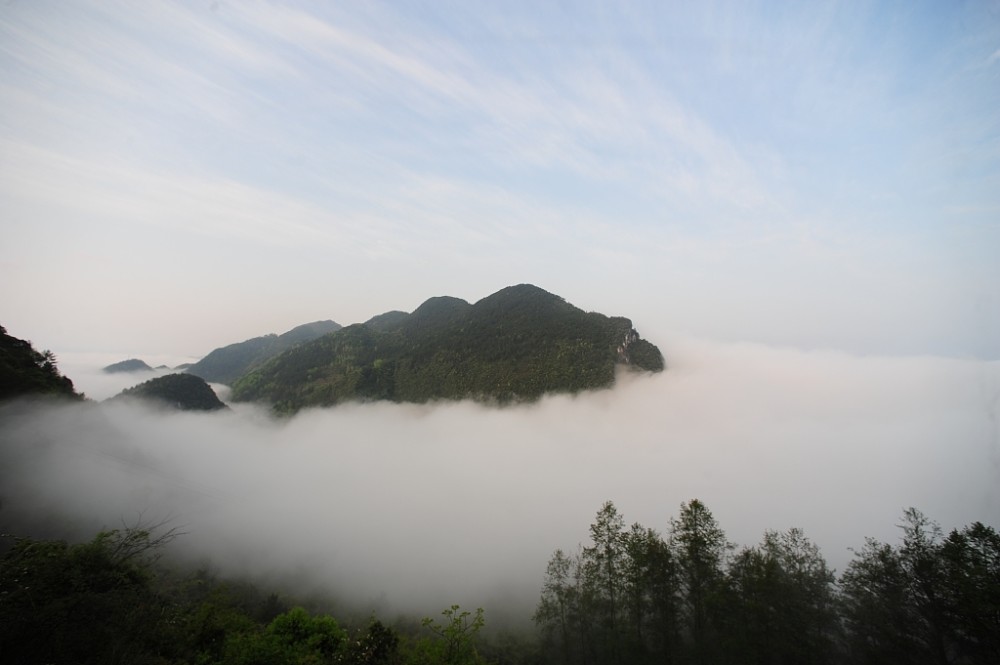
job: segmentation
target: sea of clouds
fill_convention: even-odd
[[[0,528],[86,538],[101,528],[167,519],[187,533],[171,545],[179,556],[229,575],[248,575],[305,592],[330,592],[349,606],[429,615],[455,602],[515,621],[527,619],[538,597],[546,562],[554,549],[576,550],[603,501],[613,500],[626,519],[666,532],[681,502],[697,497],[707,504],[734,544],[754,545],[766,529],[804,528],[835,569],[842,570],[867,535],[895,542],[902,509],[914,505],[947,529],[978,521],[1000,525],[1000,362],[926,357],[873,357],[683,339],[664,348],[669,370],[658,375],[622,374],[615,388],[573,396],[553,396],[530,405],[496,409],[468,402],[419,405],[357,404],[305,411],[288,420],[274,420],[260,407],[243,405],[215,414],[167,413],[132,404],[9,405],[0,410]],[[103,398],[152,375],[104,375],[82,361],[62,367],[91,398]]]

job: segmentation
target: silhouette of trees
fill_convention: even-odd
[[[541,631],[541,650],[550,662],[598,665],[624,663],[760,663],[860,663],[971,664],[1000,662],[1000,537],[994,529],[977,522],[944,537],[940,528],[914,509],[905,510],[901,545],[893,546],[868,539],[838,582],[818,549],[800,529],[766,532],[759,544],[736,551],[706,506],[696,499],[681,505],[678,516],[670,520],[667,539],[638,523],[625,530],[623,519],[611,502],[604,503],[590,528],[591,543],[572,556],[558,549],[549,561],[534,619]]]

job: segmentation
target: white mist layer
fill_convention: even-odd
[[[57,513],[95,530],[143,515],[152,520],[170,516],[189,533],[176,543],[192,560],[209,559],[225,573],[297,579],[307,588],[330,591],[351,602],[377,602],[400,611],[434,614],[449,604],[506,608],[525,618],[537,600],[545,565],[554,548],[576,549],[602,502],[612,499],[627,519],[665,532],[680,503],[697,497],[707,504],[732,541],[744,546],[758,542],[765,529],[804,528],[833,566],[841,570],[867,535],[894,542],[902,509],[913,505],[949,529],[975,521],[1000,523],[1000,363],[934,358],[878,358],[688,341],[665,349],[670,368],[658,376],[623,375],[614,390],[549,398],[528,407],[493,409],[470,403],[423,405],[368,404],[307,411],[286,422],[273,422],[252,406],[220,414],[162,414],[126,404],[4,411],[1,526],[10,515],[43,517]]]
[[[123,390],[152,379],[178,372],[172,368],[182,363],[195,362],[193,358],[152,354],[145,354],[137,358],[156,369],[139,371],[106,373],[101,368],[135,356],[106,353],[66,353],[58,355],[58,364],[61,373],[73,380],[75,389],[79,392],[83,392],[88,398],[99,401],[112,397]]]

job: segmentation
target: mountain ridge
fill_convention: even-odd
[[[209,382],[229,385],[254,367],[297,345],[311,341],[323,335],[340,329],[341,325],[329,319],[299,325],[280,335],[272,333],[216,348],[199,361],[188,366],[185,371]]]
[[[535,400],[548,393],[569,392],[610,387],[614,382],[616,365],[654,372],[664,370],[664,361],[659,349],[638,335],[629,319],[586,312],[535,285],[523,284],[507,287],[472,304],[447,295],[428,298],[410,314],[394,310],[328,334],[284,352],[253,369],[233,384],[232,400],[268,402],[278,413],[292,413],[304,407],[333,405],[346,401],[386,400],[400,402],[424,402],[437,399],[467,399],[503,403]]]

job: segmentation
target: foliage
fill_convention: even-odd
[[[542,649],[549,662],[601,665],[608,663],[910,663],[971,664],[1000,662],[1000,534],[978,522],[943,537],[939,527],[911,508],[904,515],[902,544],[896,547],[869,540],[851,563],[838,584],[818,549],[800,529],[766,532],[760,544],[732,553],[732,546],[704,503],[696,500],[682,504],[678,517],[671,519],[668,539],[637,523],[627,530],[613,503],[604,503],[590,528],[590,542],[573,557],[558,549],[548,563],[534,620],[541,630]]]
[[[842,576],[845,620],[850,629],[850,647],[857,662],[938,663],[1000,663],[1000,537],[994,529],[977,522],[959,531],[954,529],[945,539],[939,526],[911,507],[904,515],[902,544],[896,547],[869,539]]]
[[[836,610],[835,580],[817,546],[809,541],[800,529],[792,528],[785,532],[767,531],[759,546],[743,549],[730,563],[726,578],[722,629],[727,652],[744,654],[747,662],[798,662],[823,663],[834,662],[839,638],[839,621]]]
[[[10,336],[4,328],[0,325],[0,400],[31,395],[44,395],[82,399],[84,395],[76,394],[72,381],[59,372],[55,355],[49,349],[41,352],[35,350],[30,342]]]
[[[132,398],[145,400],[180,410],[211,411],[228,408],[219,400],[212,388],[200,377],[188,374],[169,374],[165,376],[155,378],[123,391],[112,399]]]
[[[91,542],[73,545],[60,541],[17,540],[0,562],[0,642],[6,662],[29,663],[155,663],[163,661],[172,641],[171,607],[154,591],[148,567],[149,558],[156,547],[173,538],[173,530],[154,538],[147,529],[126,528],[99,533]]]
[[[314,616],[301,607],[296,607],[276,617],[261,631],[242,632],[231,636],[227,641],[221,662],[225,665],[291,665],[311,663],[317,664],[342,662],[341,656],[347,646],[347,635],[332,617],[325,615]]]
[[[663,370],[663,358],[656,347],[639,338],[628,319],[583,312],[560,298],[528,284],[504,289],[472,305],[453,297],[431,298],[409,315],[394,311],[291,349],[243,376],[233,386],[234,401],[267,401],[280,413],[291,413],[307,406],[328,406],[348,400],[390,400],[404,402],[470,398],[501,402],[536,399],[548,392],[570,392],[611,386],[617,364],[653,371]]]
[[[476,647],[477,635],[485,624],[483,608],[479,608],[473,613],[461,610],[460,605],[453,605],[443,611],[444,621],[439,622],[429,617],[423,619],[421,625],[431,633],[431,637],[416,640],[411,647],[408,660],[415,665],[476,665],[486,662],[480,657]]]
[[[686,610],[682,615],[687,632],[691,638],[689,643],[694,662],[701,663],[718,660],[714,653],[719,647],[720,625],[719,608],[724,581],[723,564],[726,555],[732,546],[706,506],[700,500],[695,499],[687,503],[682,503],[679,516],[670,521],[670,547],[676,556],[679,586]]]
[[[4,662],[37,663],[239,664],[334,663],[349,665],[444,665],[492,662],[605,664],[686,663],[778,664],[805,663],[981,664],[1000,662],[1000,534],[979,522],[947,534],[916,510],[906,510],[898,546],[867,540],[837,584],[818,548],[798,529],[766,532],[759,544],[735,551],[710,511],[698,500],[683,503],[666,536],[636,523],[628,527],[613,503],[603,503],[589,529],[590,541],[573,555],[557,549],[547,566],[535,620],[540,629],[539,652],[518,641],[489,644],[482,635],[484,610],[466,611],[454,605],[410,630],[388,627],[372,616],[367,624],[348,628],[327,614],[311,612],[247,584],[220,582],[203,570],[183,577],[167,574],[157,563],[160,547],[179,534],[160,525],[105,530],[84,544],[16,538],[0,560],[0,644]]]

